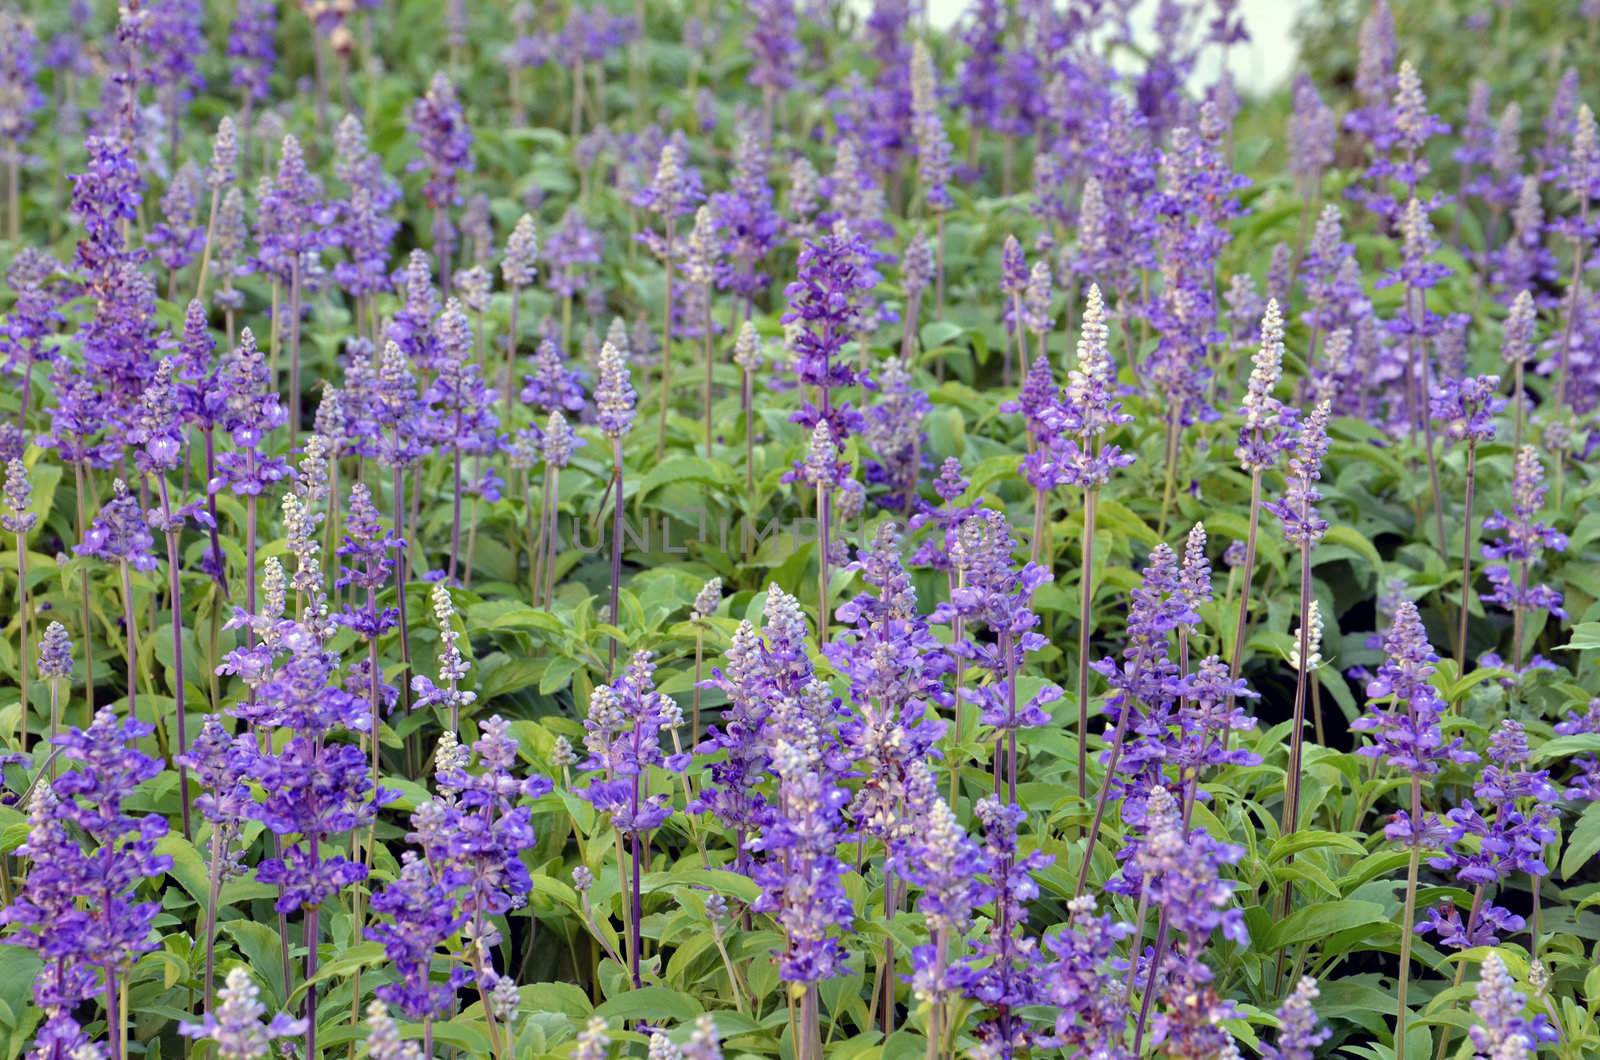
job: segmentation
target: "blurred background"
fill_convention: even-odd
[[[1294,31],[1297,19],[1310,9],[1319,5],[1313,0],[1240,0],[1238,7],[1250,30],[1251,40],[1230,50],[1229,63],[1237,89],[1246,94],[1261,94],[1285,85],[1293,71],[1297,53]],[[938,27],[951,26],[968,6],[967,0],[928,0],[930,20]],[[1135,12],[1136,24],[1149,36],[1158,4],[1144,3]],[[1209,54],[1197,67],[1203,84],[1215,79],[1217,59]],[[1325,7],[1346,6],[1337,4],[1321,4]],[[864,0],[862,7],[871,6]]]

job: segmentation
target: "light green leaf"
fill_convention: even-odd
[[[1534,765],[1582,753],[1600,753],[1600,733],[1580,733],[1552,738],[1533,750],[1530,760]]]
[[[1570,833],[1560,866],[1563,878],[1569,880],[1589,863],[1600,851],[1600,803],[1592,803],[1587,807]]]
[[[608,1000],[595,1009],[595,1013],[614,1025],[636,1020],[683,1022],[691,1021],[704,1010],[692,997],[662,986],[645,986],[621,994]]]
[[[1299,943],[1323,938],[1335,932],[1387,921],[1383,907],[1375,902],[1346,899],[1338,901],[1312,904],[1297,910],[1281,921],[1276,921],[1263,939],[1259,941],[1258,948],[1268,951]]]
[[[1342,525],[1329,526],[1323,540],[1326,544],[1343,546],[1360,554],[1370,565],[1375,578],[1382,578],[1384,566],[1382,559],[1376,548],[1368,538],[1353,527]]]

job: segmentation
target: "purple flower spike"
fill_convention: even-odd
[[[423,157],[411,164],[411,168],[427,171],[428,178],[424,186],[424,195],[430,208],[440,210],[460,202],[459,175],[473,170],[472,149],[474,136],[467,125],[464,112],[453,84],[443,72],[436,72],[427,90],[412,106],[409,128],[417,139]]]
[[[1498,1060],[1529,1060],[1537,1054],[1540,1043],[1556,1040],[1556,1031],[1542,1014],[1529,1019],[1522,1014],[1525,1002],[1499,955],[1491,952],[1484,958],[1476,996],[1470,1007],[1478,1022],[1468,1030],[1477,1055]]]
[[[155,854],[156,845],[168,832],[165,818],[152,814],[134,816],[125,809],[138,787],[161,772],[161,763],[137,750],[135,744],[155,731],[150,725],[134,720],[119,720],[114,709],[101,708],[87,729],[73,728],[55,740],[67,768],[53,780],[39,779],[28,807],[28,834],[16,854],[29,860],[30,871],[10,904],[0,911],[0,922],[13,944],[38,951],[45,961],[34,983],[34,1000],[48,1015],[39,1037],[44,1055],[50,1055],[52,1040],[72,1039],[77,1027],[70,1014],[83,1002],[106,994],[142,955],[158,947],[154,926],[159,903],[138,900],[138,890],[147,877],[158,876],[172,867],[170,857]]]
[[[1485,531],[1501,531],[1500,537],[1482,547],[1484,558],[1498,561],[1484,570],[1495,591],[1482,597],[1485,603],[1494,603],[1514,612],[1542,609],[1559,618],[1566,618],[1561,591],[1549,585],[1531,583],[1528,571],[1541,562],[1545,552],[1565,552],[1568,542],[1567,536],[1539,518],[1547,488],[1543,481],[1543,468],[1536,449],[1527,445],[1517,454],[1512,489],[1512,510],[1510,516],[1498,509],[1483,522]]]
[[[76,548],[77,554],[95,557],[109,563],[127,562],[134,570],[149,571],[156,568],[158,561],[150,554],[154,544],[143,510],[120,478],[113,481],[113,496],[105,502],[83,540]]]
[[[1367,688],[1368,712],[1351,724],[1353,730],[1372,734],[1372,742],[1358,748],[1356,754],[1377,759],[1415,779],[1436,774],[1447,761],[1462,764],[1478,761],[1478,755],[1464,748],[1461,738],[1445,741],[1439,725],[1446,706],[1430,682],[1437,661],[1414,602],[1401,599],[1383,643],[1386,659]],[[1404,845],[1437,845],[1444,833],[1436,815],[1419,813],[1415,805],[1411,811],[1400,810],[1385,830],[1390,840]]]
[[[237,966],[229,971],[223,988],[218,991],[218,1004],[213,1012],[208,1012],[201,1023],[181,1023],[179,1030],[184,1037],[215,1042],[220,1057],[269,1057],[273,1039],[297,1037],[305,1033],[306,1019],[295,1019],[284,1013],[276,1014],[266,1025],[260,1022],[267,1009],[259,1000],[259,990],[244,967]]]
[[[1313,1005],[1319,995],[1315,979],[1307,975],[1301,979],[1292,993],[1277,1011],[1280,1029],[1276,1044],[1263,1047],[1263,1060],[1314,1060],[1317,1048],[1331,1036],[1331,1031],[1319,1026]]]

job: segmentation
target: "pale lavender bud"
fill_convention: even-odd
[[[231,117],[225,116],[220,120],[213,143],[211,159],[206,176],[206,183],[214,189],[230,184],[236,179],[236,173],[238,149],[235,126]]]

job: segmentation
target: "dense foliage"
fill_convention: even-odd
[[[1048,4],[978,0],[945,32],[910,0],[471,4],[464,0],[68,0],[0,11],[0,159],[6,188],[0,522],[0,1056],[69,1060],[145,1057],[885,1057],[1568,1057],[1600,1055],[1600,673],[1600,484],[1588,461],[1600,437],[1600,132],[1571,56],[1600,26],[1599,4],[1329,3],[1305,23],[1305,70],[1275,95],[1242,100],[1223,70],[1249,31],[1233,0]]]

